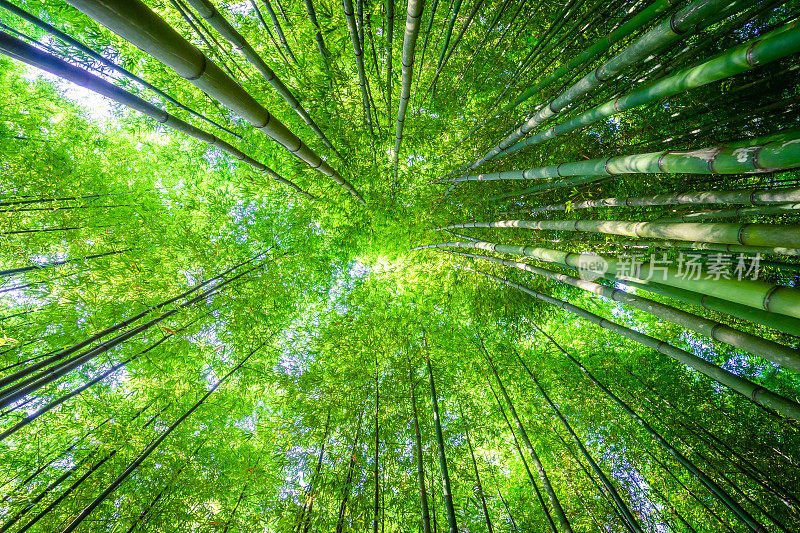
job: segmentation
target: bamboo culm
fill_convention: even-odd
[[[481,241],[479,242],[456,242],[428,245],[424,248],[472,248],[533,258],[537,260],[566,266],[572,268],[586,270],[586,265],[599,259],[609,268],[606,272],[622,272],[613,276],[627,283],[649,285],[653,284],[652,279],[655,272],[663,274],[657,284],[717,298],[768,312],[773,315],[779,313],[792,318],[784,323],[797,326],[800,315],[800,291],[794,288],[751,279],[685,279],[674,266],[653,271],[648,263],[641,264],[633,273],[626,273],[623,265],[618,261],[593,254],[570,253],[552,249],[527,246],[510,246]],[[587,270],[597,273],[601,268]]]
[[[79,350],[112,333],[130,325],[152,312],[156,311],[187,297],[201,288],[222,278],[236,269],[251,262],[261,256],[257,256],[237,264],[216,276],[195,285],[186,291],[155,305],[149,307],[143,311],[131,317],[109,327],[91,336],[84,340],[58,352],[54,355],[43,361],[27,367],[23,370],[4,377],[0,380],[0,388],[26,376],[35,371],[61,359]]]
[[[756,521],[732,498],[717,484],[701,470],[694,465],[686,456],[668,442],[657,432],[626,403],[617,396],[594,376],[581,362],[576,359],[548,334],[534,323],[535,328],[552,343],[591,381],[642,428],[663,448],[711,492],[717,498],[754,532],[765,531],[762,525]]]
[[[289,46],[276,15],[276,14],[269,0],[262,0],[265,7],[273,23],[273,29],[289,56],[295,64],[299,64],[297,59]]]
[[[276,142],[296,157],[341,185],[343,180],[336,171],[232,79],[223,72],[198,49],[174,30],[170,25],[139,0],[68,0],[71,5],[141,49],[172,69],[179,75],[250,123],[254,127],[263,131]]]
[[[431,533],[431,527],[425,478],[423,452],[416,403],[415,382],[413,369],[409,362],[409,387],[411,391],[412,423],[413,423],[415,443],[414,447],[420,500],[420,505],[423,533]]]
[[[307,12],[310,20],[314,27],[315,33],[315,39],[321,56],[322,56],[324,65],[330,77],[330,65],[329,61],[331,56],[330,52],[327,48],[323,39],[322,34],[321,27],[316,16],[316,11],[312,0],[304,0]]]
[[[453,224],[439,229],[490,228],[518,228],[522,229],[605,234],[637,238],[669,239],[711,243],[793,250],[800,249],[800,225],[790,225],[741,223],[701,222],[622,221],[612,220],[542,220],[538,221],[504,220],[505,221]]]
[[[610,176],[626,174],[736,174],[759,173],[790,169],[800,166],[800,129],[794,128],[770,135],[735,142],[720,146],[710,146],[686,152],[664,151],[570,162],[524,170],[515,170],[440,180],[448,182],[544,179],[552,178],[590,176]],[[512,194],[521,194],[529,191],[523,190]]]
[[[401,91],[397,117],[395,145],[393,156],[393,194],[396,187],[398,172],[399,155],[402,141],[403,127],[410,97],[411,85],[413,78],[413,68],[416,42],[420,29],[420,23],[425,4],[424,0],[408,0],[407,9],[407,14],[402,56],[402,74]]]
[[[714,220],[736,218],[785,215],[797,215],[800,211],[800,203],[793,204],[781,204],[769,206],[745,207],[711,210],[690,213],[673,217],[666,217],[658,219],[661,222],[692,222],[700,220]]]
[[[568,312],[582,317],[602,327],[649,347],[690,367],[750,399],[755,403],[771,409],[788,418],[800,419],[800,404],[790,399],[768,390],[690,353],[659,340],[608,320],[567,302],[548,296],[523,286],[493,275],[473,270],[465,267],[465,270],[475,272],[494,280],[506,284],[547,303],[560,307]]]
[[[471,24],[475,16],[483,3],[483,0],[476,0],[467,18],[453,42],[452,46],[448,48],[446,54],[440,61],[432,80],[429,85],[427,92],[435,91],[435,87],[441,73],[447,63]],[[444,45],[447,46],[447,38]],[[454,10],[459,9],[454,6]]]
[[[426,29],[420,61],[420,68],[418,72],[417,77],[414,94],[415,99],[418,90],[421,73],[424,66],[424,61],[430,35],[438,5],[439,0],[433,0],[430,15]]]
[[[0,433],[0,442],[4,440],[43,415],[59,405],[83,392],[106,378],[131,362],[146,354],[180,332],[184,331],[188,327],[206,314],[191,321],[180,328],[176,329],[174,333],[169,333],[143,350],[113,365],[108,369],[89,381],[66,394],[55,399],[19,420],[17,423]]]
[[[498,374],[494,364],[488,352],[483,345],[481,339],[481,348],[488,361],[493,374],[504,397],[508,407],[517,425],[517,427],[534,464],[553,508],[554,513],[558,519],[561,533],[572,533],[573,530],[567,517],[542,464],[539,457],[534,448],[519,418],[515,408]]]
[[[356,459],[356,453],[361,431],[363,419],[363,410],[359,414],[357,429],[354,439],[348,467],[348,472],[343,489],[343,493],[342,500],[340,504],[336,529],[336,533],[343,533],[346,507],[353,479],[353,475]]]
[[[188,107],[148,82],[104,57],[82,43],[51,25],[5,0],[0,0],[0,6],[49,33],[66,43],[76,48],[102,64],[152,91],[177,107],[235,137],[241,139],[241,135],[225,127]]]
[[[494,158],[504,149],[512,145],[539,125],[602,84],[615,78],[629,68],[639,64],[647,57],[694,33],[698,24],[711,17],[730,3],[723,0],[695,0],[680,10],[632,43],[611,59],[595,69],[563,92],[548,104],[542,106],[520,126],[488,152],[469,167],[473,169]],[[754,0],[737,0],[735,5],[745,7]]]
[[[614,504],[622,515],[623,522],[630,531],[641,532],[643,531],[627,505],[622,499],[618,492],[611,481],[603,471],[586,448],[569,423],[547,394],[541,384],[518,354],[516,354],[518,359],[522,364],[529,376],[536,386],[548,404],[565,427],[582,454],[609,493]]]
[[[227,373],[213,385],[209,389],[200,399],[157,437],[137,458],[133,460],[123,472],[116,478],[63,529],[61,533],[70,533],[79,527],[84,520],[124,481],[128,478],[131,474],[163,441],[197,409],[233,374],[241,368],[265,344],[262,344],[255,348]]]
[[[370,103],[368,95],[368,83],[365,72],[363,60],[363,49],[361,41],[359,38],[359,30],[354,15],[354,10],[352,0],[342,0],[345,16],[353,47],[357,69],[358,77],[362,98],[362,102],[369,131],[370,136],[374,137],[374,132],[370,108]]]
[[[63,78],[133,109],[154,119],[161,124],[204,142],[228,154],[276,180],[313,199],[317,198],[269,168],[221,139],[194,126],[166,112],[144,100],[86,71],[39,50],[0,31],[0,51],[13,58]]]
[[[149,329],[157,324],[213,294],[223,287],[257,269],[263,267],[267,263],[262,264],[226,280],[183,303],[176,309],[171,309],[159,316],[118,335],[113,338],[42,371],[3,390],[0,399],[0,406],[6,406],[54,381],[120,344]]]
[[[591,46],[546,77],[542,81],[537,81],[534,85],[519,96],[510,107],[512,108],[529,99],[553,83],[557,81],[570,71],[580,66],[586,65],[606,51],[614,44],[642,28],[673,6],[675,1],[665,0],[657,0],[643,10],[596,42]]]
[[[725,343],[776,363],[786,368],[800,372],[800,351],[746,332],[737,330],[726,325],[680,309],[621,290],[523,263],[509,261],[488,256],[455,252],[448,252],[455,255],[484,260],[523,270],[550,279],[562,282],[614,301],[623,303],[701,334],[717,341]]]
[[[456,520],[450,483],[450,479],[444,445],[444,440],[442,432],[440,415],[438,405],[438,397],[436,392],[435,383],[432,367],[429,357],[426,356],[426,363],[428,372],[430,389],[434,423],[442,480],[443,498],[447,514],[448,527],[449,533],[458,533],[458,528]]]
[[[209,0],[187,0],[201,16],[227,40],[234,46],[241,51],[245,58],[263,75],[266,80],[316,134],[327,148],[331,150],[341,159],[342,157],[311,117],[299,101],[247,41],[223,16]]]
[[[12,269],[0,270],[0,277],[7,277],[34,270],[38,270],[66,264],[72,262],[83,261],[118,254],[133,250],[132,248],[129,248],[121,250],[108,252],[100,254],[91,255],[74,259],[68,259],[42,264],[32,265],[25,267],[21,267]]]
[[[598,122],[612,116],[637,107],[649,105],[674,95],[717,81],[743,73],[800,51],[800,21],[796,20],[767,34],[743,43],[712,59],[694,67],[687,68],[649,84],[642,88],[611,100],[573,118],[505,148],[498,156],[511,154],[526,147],[546,141],[555,137]]]
[[[643,197],[614,197],[563,204],[548,205],[526,209],[528,214],[537,214],[552,211],[569,211],[601,207],[628,207],[678,205],[705,205],[721,203],[728,204],[763,206],[777,204],[786,204],[794,202],[800,202],[800,188],[789,188],[785,189],[744,189],[724,191],[709,190],[662,194]]]
[[[482,484],[481,483],[480,476],[469,432],[468,425],[465,431],[473,467],[476,483],[476,488],[480,501],[488,533],[494,533],[494,531],[487,506]]]
[[[558,533],[557,528],[551,516],[533,475],[526,460],[521,447],[508,417],[505,412],[499,397],[495,391],[490,377],[487,374],[487,379],[491,392],[495,399],[497,407],[501,414],[512,437],[513,442],[525,470],[539,502],[550,529],[553,533]]]
[[[394,27],[394,21],[395,17],[394,10],[394,0],[386,0],[385,4],[386,16],[386,69],[386,91],[387,113],[387,117],[392,117],[392,108],[391,101],[393,81],[392,79],[393,71],[393,49]]]

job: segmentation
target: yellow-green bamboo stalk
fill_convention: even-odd
[[[800,188],[789,188],[785,189],[744,189],[725,191],[704,190],[681,193],[670,193],[639,197],[613,197],[596,200],[589,200],[565,204],[556,204],[537,207],[525,210],[530,214],[537,214],[553,211],[569,211],[602,207],[629,207],[675,205],[700,205],[715,204],[764,205],[800,202]]]
[[[449,225],[438,229],[443,230],[471,228],[516,228],[537,230],[597,233],[639,238],[659,238],[736,245],[794,249],[800,248],[800,225],[787,225],[744,223],[726,223],[662,222],[598,220],[544,220],[534,221],[512,220],[466,223]]]
[[[395,144],[393,155],[393,193],[395,189],[398,175],[399,152],[401,147],[404,123],[410,97],[411,85],[413,78],[413,66],[415,55],[415,45],[420,31],[421,19],[424,7],[424,0],[408,0],[407,7],[407,14],[402,55],[402,76],[400,100],[398,108]]]
[[[240,50],[246,59],[263,75],[265,79],[315,133],[324,144],[340,158],[341,156],[299,101],[247,41],[228,21],[209,0],[187,0],[190,5],[216,30],[235,47]]]
[[[522,291],[537,299],[561,308],[568,312],[586,319],[595,324],[633,340],[690,367],[758,404],[772,409],[786,417],[800,420],[800,404],[790,399],[768,390],[699,357],[662,341],[603,318],[573,304],[551,297],[491,274],[477,271],[467,267],[462,267],[466,270],[479,274]]]
[[[710,338],[769,360],[785,368],[800,372],[800,351],[746,332],[740,331],[723,324],[665,304],[615,288],[524,263],[506,260],[489,256],[449,251],[448,254],[488,261],[530,272],[537,275],[573,286],[613,301],[623,303],[652,315],[666,320]]]
[[[442,180],[444,182],[545,179],[578,176],[611,176],[625,174],[742,174],[766,172],[800,167],[800,128],[794,128],[774,134],[723,145],[707,147],[690,151],[665,151],[568,162],[523,170],[516,170],[474,175]],[[524,190],[510,193],[504,196],[514,196],[528,192]]]
[[[176,117],[91,73],[51,55],[7,34],[0,32],[0,52],[39,69],[44,70],[135,110],[154,119],[161,124],[199,140],[230,155],[263,173],[312,199],[317,198],[289,180],[284,178],[272,169],[229,144],[223,140]]]
[[[607,272],[602,276],[608,280],[621,285],[626,285],[664,296],[691,305],[732,316],[744,321],[760,325],[795,336],[800,337],[800,320],[789,316],[777,314],[694,291],[665,285],[649,280],[641,280],[621,279],[611,273]],[[610,243],[623,246],[684,248],[688,244],[677,241],[662,241],[657,244],[653,241],[626,241]],[[471,237],[449,232],[460,238],[475,242],[488,242]],[[704,243],[697,243],[706,246],[710,249],[720,248],[721,253],[727,251],[723,245],[708,245]],[[581,240],[581,244],[592,245],[609,243],[601,243]],[[770,262],[758,260],[758,264],[768,266]],[[575,266],[562,264],[568,268],[577,269]],[[665,243],[675,244],[667,247]]]
[[[616,272],[615,277],[620,279],[646,283],[656,276],[659,284],[665,285],[727,300],[755,308],[800,319],[800,289],[753,279],[727,279],[723,277],[717,279],[689,278],[673,266],[651,265],[647,263],[636,265],[594,254],[574,253],[540,247],[503,245],[482,241],[480,242],[452,242],[427,245],[414,248],[413,250],[432,248],[471,248],[534,258],[541,261],[558,264],[595,273],[599,276],[607,272]],[[588,269],[587,265],[598,265]]]
[[[362,97],[362,102],[370,135],[374,137],[374,131],[372,121],[370,104],[368,94],[368,82],[366,77],[363,59],[363,50],[361,42],[359,38],[359,30],[356,23],[354,9],[352,0],[342,0],[346,20],[353,47],[358,76],[358,81]]]
[[[482,157],[469,166],[473,169],[492,159],[538,126],[605,82],[615,78],[628,69],[638,64],[649,56],[658,52],[681,39],[690,36],[705,19],[710,18],[723,9],[730,6],[731,2],[716,0],[695,0],[674,14],[625,48],[614,57],[585,76],[547,104],[539,107],[537,112],[528,118],[516,129]],[[746,7],[755,0],[733,0],[736,6]]]
[[[231,78],[200,51],[140,0],[67,0],[70,4],[97,22],[105,26],[172,69],[178,74],[249,122],[252,126],[263,131],[271,138],[291,153],[314,169],[329,177],[340,185],[344,185],[344,178]],[[363,203],[363,199],[358,194],[357,199]]]
[[[691,222],[699,220],[734,218],[761,216],[794,215],[800,214],[800,203],[793,204],[781,204],[769,206],[744,207],[725,209],[711,210],[689,213],[672,217],[659,218],[659,222]]]
[[[795,20],[768,33],[736,46],[712,59],[693,67],[687,68],[648,84],[644,87],[613,99],[573,118],[508,147],[502,150],[502,155],[508,155],[526,147],[540,143],[558,136],[595,123],[630,109],[651,104],[674,95],[717,81],[743,73],[800,51],[800,21]]]

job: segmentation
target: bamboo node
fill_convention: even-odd
[[[676,17],[678,13],[675,13],[670,17],[669,22],[670,30],[677,35],[681,35],[685,33],[687,32],[684,30],[680,30],[677,26]]]
[[[771,311],[769,307],[771,300],[774,295],[782,286],[774,285],[765,295],[762,304],[763,309],[767,311]]]
[[[758,39],[751,43],[747,50],[745,55],[746,61],[749,66],[754,67],[758,65],[758,61],[753,56],[754,47],[762,40]]]
[[[755,171],[762,170],[769,170],[764,168],[760,165],[758,160],[760,152],[763,148],[772,143],[770,142],[760,146],[755,149],[752,156],[752,160],[753,166]],[[774,142],[776,141],[771,141]]]
[[[761,392],[766,390],[766,389],[760,386],[755,386],[755,387],[752,392],[751,391],[750,397],[753,402],[757,402],[756,396]]]
[[[739,244],[744,245],[746,244],[743,241],[743,234],[748,225],[753,225],[750,223],[745,223],[740,226],[738,231],[737,234],[737,240]]]
[[[657,166],[658,168],[661,173],[665,173],[665,171],[663,167],[663,158],[670,152],[666,151],[659,156],[659,157],[657,161]]]
[[[202,60],[202,64],[198,73],[193,76],[188,77],[184,78],[189,81],[199,80],[204,74],[207,68],[208,60],[205,54],[201,54]]]

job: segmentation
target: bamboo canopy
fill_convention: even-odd
[[[150,103],[102,79],[41,51],[7,34],[0,32],[0,50],[9,55],[36,67],[64,78],[140,112],[154,119],[160,123],[204,142],[229,154],[259,171],[311,198],[316,198],[291,181],[284,178],[271,169],[219,138],[167,113]]]
[[[800,532],[800,64],[800,3],[796,0],[571,0],[555,4],[528,0],[372,1],[69,0],[65,2],[0,1],[0,533],[194,531],[337,532],[731,532]]]
[[[337,182],[342,187],[347,182],[326,162],[227,75],[198,49],[183,37],[139,0],[112,2],[97,2],[93,0],[77,0],[69,3],[173,69],[179,75],[200,89],[217,99],[256,128],[264,131],[277,143],[310,166]],[[350,192],[363,202],[355,190]]]
[[[522,137],[584,95],[597,87],[604,81],[611,80],[649,55],[655,53],[678,40],[685,37],[708,17],[712,17],[725,7],[725,3],[711,0],[696,0],[675,13],[667,20],[660,24],[619,53],[613,58],[584,77],[542,108],[537,114],[530,117],[510,135],[482,157],[471,164],[469,168],[473,169],[494,158],[506,148],[515,143]],[[743,0],[740,5],[748,5]]]

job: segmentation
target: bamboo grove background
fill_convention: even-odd
[[[374,531],[654,532],[793,531],[800,530],[800,356],[799,227],[798,2],[713,0],[426,1],[0,0],[0,531],[154,531],[247,532]],[[713,276],[687,281],[676,268],[688,253],[705,268],[759,257],[759,279]],[[602,255],[613,268],[638,253],[646,263],[625,275],[578,275],[585,262]],[[665,271],[646,264],[650,253],[670,263]]]

